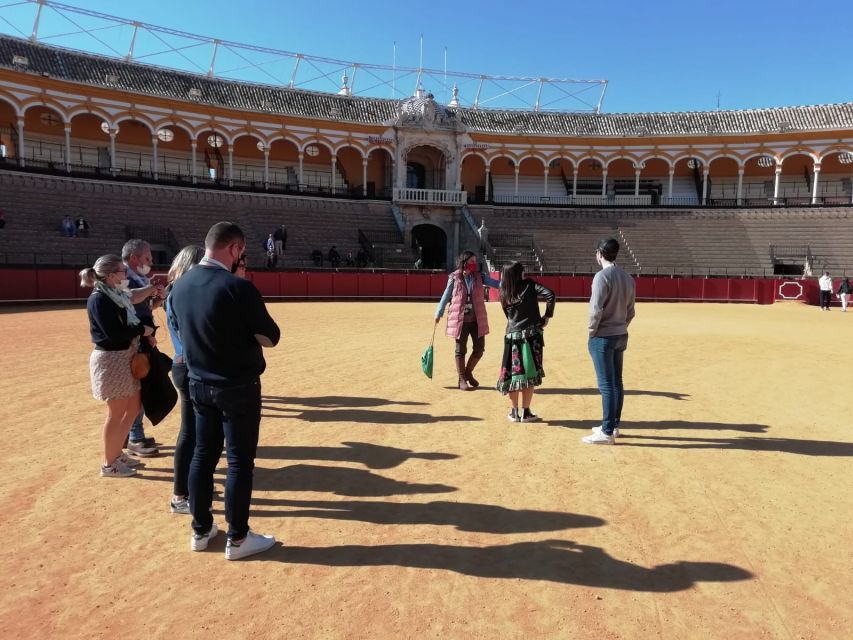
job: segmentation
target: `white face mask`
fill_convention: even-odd
[[[123,279],[118,283],[118,288],[121,290],[127,290],[129,287],[129,280],[127,279]]]
[[[137,269],[137,273],[140,275],[145,276],[150,272],[151,268],[149,265],[140,265]]]

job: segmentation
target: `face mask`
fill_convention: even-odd
[[[148,265],[140,265],[137,270],[137,271],[140,275],[145,276],[151,271],[151,267]]]
[[[465,267],[465,271],[468,273],[474,273],[477,269],[477,267],[476,263],[472,264],[470,263],[466,263]]]
[[[123,279],[119,282],[118,287],[118,289],[123,290],[127,290],[129,287],[129,280],[127,279]]]

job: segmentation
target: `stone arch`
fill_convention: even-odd
[[[639,156],[637,162],[641,164],[647,164],[651,161],[658,160],[663,162],[667,165],[667,170],[671,169],[674,165],[672,157],[666,154],[665,154],[658,151]]]
[[[258,144],[265,145],[263,138],[254,130],[243,129],[235,132],[232,143],[233,153],[233,168],[231,180],[242,185],[246,185],[257,188],[264,185],[264,151],[259,148]]]
[[[343,181],[336,186],[342,189],[346,187],[352,195],[364,194],[366,190],[365,170],[364,163],[365,159],[363,148],[349,141],[335,147],[336,168]]]
[[[367,184],[367,197],[372,198],[376,197],[383,198],[390,198],[391,194],[391,188],[393,184],[393,151],[389,147],[378,145],[374,145],[367,152],[368,169]]]
[[[461,188],[467,192],[469,202],[484,202],[486,199],[486,169],[488,162],[484,154],[473,151],[465,154],[461,160]]]
[[[19,102],[12,96],[4,93],[0,90],[0,102],[8,105],[12,110],[17,119],[18,117],[22,117],[24,114],[23,110]]]

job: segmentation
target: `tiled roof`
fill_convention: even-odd
[[[47,46],[0,34],[0,66],[77,83],[100,86],[192,103],[213,104],[229,108],[281,115],[327,119],[379,125],[392,123],[397,117],[400,101],[386,99],[353,97],[220,79]],[[452,110],[469,131],[476,132],[602,137],[613,136],[625,137],[775,133],[794,131],[853,129],[853,103],[727,111],[607,114],[542,112],[462,108]],[[13,64],[13,56],[26,56],[28,64],[25,68]]]

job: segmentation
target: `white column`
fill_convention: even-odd
[[[707,202],[707,198],[708,194],[707,191],[709,172],[709,167],[705,166],[703,170],[702,190],[701,203],[704,206]]]
[[[544,187],[543,196],[546,197],[548,196],[548,186],[549,170],[547,167],[544,171]]]
[[[71,161],[71,129],[70,125],[66,125],[64,132],[65,136],[65,164],[66,172],[70,173],[71,169],[70,167]]]
[[[738,177],[736,199],[736,203],[739,207],[742,203],[742,196],[743,178],[745,170],[744,167],[738,167]]]
[[[336,156],[332,156],[331,163],[331,194],[335,196],[336,190],[336,167],[337,161]]]
[[[773,202],[774,206],[778,204],[780,185],[782,169],[782,165],[777,163],[775,170]]]
[[[635,168],[635,185],[634,194],[635,198],[638,198],[639,194],[639,185],[640,179],[641,169],[637,168]]]
[[[300,151],[298,154],[298,182],[297,189],[301,191],[303,182],[304,182],[303,177],[304,153]]]
[[[514,195],[518,197],[519,184],[519,180],[520,166],[516,164],[514,172]]]
[[[672,204],[673,192],[673,181],[674,177],[675,169],[674,167],[670,167],[668,174],[668,188],[667,192],[668,204]]]
[[[112,127],[109,131],[110,141],[110,170],[113,175],[115,175],[116,163],[116,139],[118,131]]]
[[[25,149],[24,126],[24,119],[20,117],[17,121],[17,130],[18,134],[17,147],[18,165],[21,167],[25,167]]]
[[[817,204],[819,178],[821,170],[821,164],[816,162],[815,161],[813,168],[813,178],[812,193],[811,204]]]
[[[368,193],[367,186],[368,159],[364,157],[362,162],[363,176],[363,183],[362,194],[366,197]]]
[[[487,164],[485,170],[485,201],[488,202],[490,194],[490,164]]]
[[[573,198],[577,196],[577,180],[579,171],[579,167],[575,166],[573,169],[572,195]]]
[[[191,143],[191,180],[193,184],[197,184],[197,141],[193,140]]]
[[[263,153],[264,153],[264,188],[267,189],[269,188],[269,160],[270,150],[265,146]]]
[[[228,185],[233,187],[233,148],[231,144],[229,144],[228,153]]]
[[[152,170],[153,178],[155,181],[159,179],[158,158],[158,138],[155,134],[152,138]]]
[[[606,190],[607,188],[607,179],[608,171],[606,167],[602,171],[602,181],[601,196],[603,200],[607,194]]]

